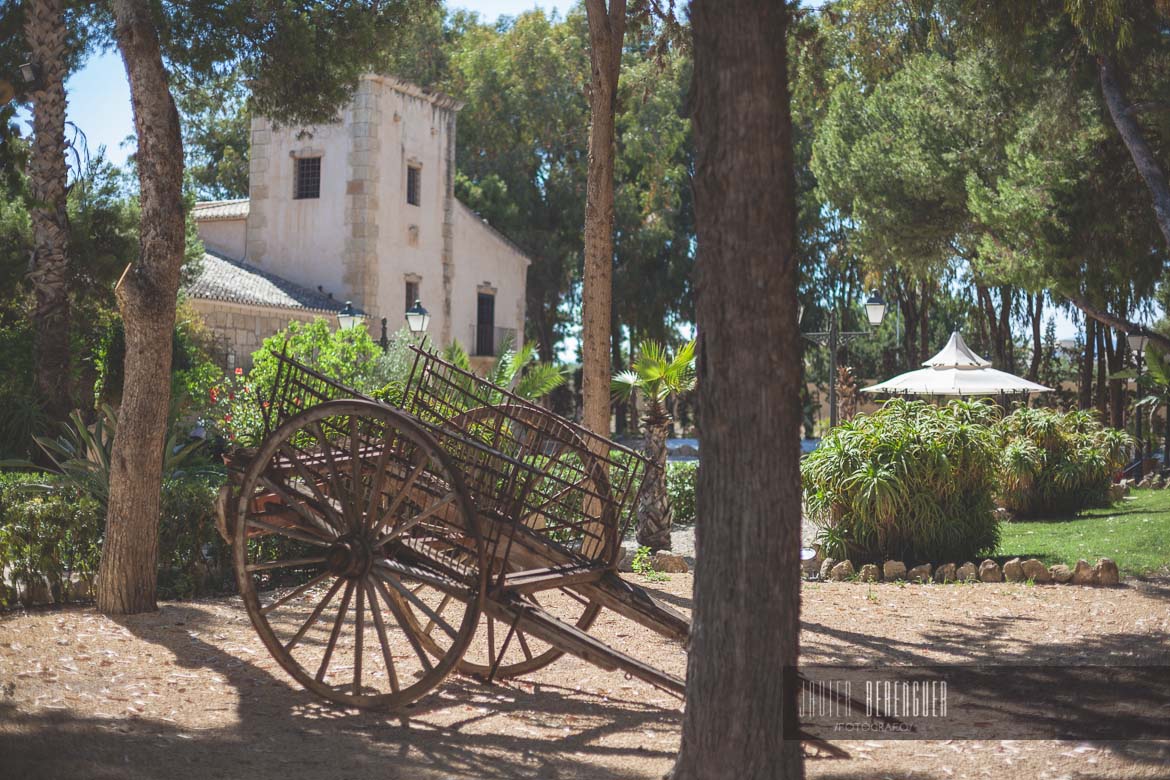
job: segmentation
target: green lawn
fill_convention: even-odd
[[[1109,557],[1117,563],[1123,575],[1143,575],[1170,572],[1170,490],[1143,490],[1134,492],[1113,508],[1088,510],[1074,518],[1004,523],[997,558],[1036,557],[1049,566],[1060,562],[1072,566],[1080,557],[1094,564],[1099,557]]]

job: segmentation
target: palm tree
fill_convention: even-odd
[[[505,338],[499,349],[497,357],[484,376],[486,380],[499,387],[504,388],[527,400],[536,401],[547,395],[566,381],[565,368],[548,363],[538,361],[538,344],[534,341],[525,342],[519,349],[514,349],[510,338]],[[453,341],[442,353],[445,360],[468,372],[472,370],[470,358],[467,352],[457,341]]]
[[[68,221],[66,211],[67,164],[65,153],[66,96],[64,87],[69,52],[64,0],[36,0],[25,5],[24,32],[36,78],[28,96],[32,104],[34,135],[30,159],[28,186],[32,205],[30,209],[35,245],[30,276],[34,290],[34,372],[36,389],[47,411],[57,419],[64,418],[71,406],[69,324],[68,245]]]
[[[637,509],[637,543],[652,549],[670,549],[671,514],[666,488],[666,441],[673,421],[666,406],[669,398],[691,390],[695,384],[695,341],[691,340],[671,357],[663,345],[652,340],[639,344],[638,357],[631,369],[614,375],[611,385],[613,395],[620,400],[627,400],[638,391],[647,402],[647,412],[642,420],[645,436],[644,450],[650,461],[659,467],[648,474]]]

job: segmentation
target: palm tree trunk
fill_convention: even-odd
[[[128,614],[155,610],[161,481],[168,411],[173,330],[185,239],[182,191],[183,151],[178,114],[170,90],[150,3],[146,0],[114,0],[115,36],[127,70],[137,137],[141,212],[139,259],[125,272],[115,291],[125,326],[126,350],[122,405],[112,451],[106,532],[102,553],[96,605],[105,614]]]
[[[582,294],[582,373],[583,423],[585,427],[603,436],[609,436],[610,414],[610,334],[612,299],[615,127],[616,95],[625,27],[626,0],[585,0],[589,31],[591,68],[590,93],[591,122],[588,143],[588,165],[584,239],[584,270]]]
[[[67,51],[63,0],[32,0],[26,7],[24,30],[32,61],[38,72],[38,83],[31,95],[33,106],[34,138],[31,151],[29,184],[34,242],[33,262],[30,277],[34,289],[35,305],[33,313],[34,384],[45,411],[54,419],[64,419],[72,408],[68,266],[68,222],[66,206],[67,167],[65,134],[66,100],[64,85]]]
[[[666,467],[667,451],[666,442],[670,428],[670,418],[664,414],[658,414],[643,421],[646,438],[643,451],[651,463],[658,466],[647,474],[637,509],[637,531],[636,536],[638,544],[655,550],[671,548],[671,523],[672,519],[666,487]]]

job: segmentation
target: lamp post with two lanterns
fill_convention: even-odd
[[[414,303],[405,313],[405,319],[408,329],[415,338],[425,337],[425,333],[429,326],[430,316],[428,310],[423,307],[420,300],[416,299]],[[338,325],[341,330],[347,330],[354,327],[365,318],[353,308],[352,301],[346,301],[342,309],[337,313]],[[382,327],[382,346],[385,350],[389,343],[386,332],[387,321],[384,317],[381,321]]]
[[[835,427],[838,423],[837,390],[837,354],[839,346],[861,337],[871,335],[874,331],[840,331],[838,312],[834,308],[829,314],[829,327],[828,331],[801,333],[804,337],[821,346],[828,346],[830,359],[829,380],[830,427]],[[883,320],[886,312],[887,304],[877,291],[873,291],[865,303],[866,316],[871,328],[877,328]],[[798,310],[798,322],[803,316],[803,304]]]

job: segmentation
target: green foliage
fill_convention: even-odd
[[[996,416],[995,406],[981,402],[953,401],[944,407],[894,398],[873,414],[861,415],[831,431],[802,463],[802,481],[808,517],[820,529],[819,540],[826,555],[866,562],[891,558],[912,561],[965,560],[994,549],[1000,535],[992,499],[999,463],[996,437],[992,425]]]
[[[54,480],[53,475],[38,473],[0,473],[0,570],[6,570],[15,583],[47,582],[56,601],[61,601],[64,585],[73,573],[87,577],[96,571],[100,549],[101,508],[92,498],[69,489],[45,493],[42,488]],[[0,588],[0,606],[4,595]]]
[[[693,524],[696,520],[696,507],[695,488],[698,470],[698,462],[692,461],[668,462],[666,472],[666,486],[673,522],[679,525],[686,525]]]
[[[666,402],[671,396],[689,392],[695,386],[695,372],[694,367],[696,343],[693,339],[671,355],[662,344],[654,341],[643,341],[638,348],[638,355],[631,369],[614,375],[611,385],[613,395],[618,399],[627,400],[637,391],[651,404],[647,417],[659,417],[665,414]]]
[[[520,349],[514,349],[510,336],[506,337],[499,346],[498,354],[484,377],[488,382],[508,390],[521,397],[530,400],[539,400],[566,382],[566,368],[539,361],[537,344],[533,341],[526,342]],[[453,341],[443,352],[443,358],[466,371],[472,371],[470,357],[458,341]]]
[[[278,362],[277,357],[282,352],[334,380],[365,394],[376,389],[374,378],[375,363],[381,352],[379,345],[370,336],[365,327],[359,326],[348,329],[333,329],[325,318],[318,318],[310,323],[291,322],[286,329],[265,339],[261,348],[253,354],[253,366],[248,375],[248,380],[258,393],[266,396],[272,389],[276,376]]]
[[[653,552],[648,546],[640,546],[637,550],[631,562],[631,567],[632,571],[651,581],[667,581],[669,578],[665,573],[657,571],[654,567]]]
[[[117,412],[107,405],[102,407],[101,412],[91,426],[86,425],[80,413],[75,410],[70,416],[70,421],[61,425],[62,433],[55,438],[37,436],[34,440],[56,467],[59,483],[79,494],[95,500],[104,515],[109,495],[109,482],[113,443],[117,427]],[[163,467],[165,476],[180,475],[191,457],[204,444],[203,440],[181,441],[180,435],[172,434],[166,442]]]
[[[162,488],[159,553],[160,569],[159,592],[163,598],[183,598],[209,593],[221,592],[231,588],[230,549],[215,530],[215,502],[220,480],[206,475],[192,475],[165,479]]]
[[[1103,426],[1092,412],[1060,412],[1049,409],[1020,407],[999,422],[998,430],[1002,451],[1001,495],[1007,508],[1022,517],[1039,517],[1078,512],[1085,508],[1107,505],[1113,476],[1124,464],[1134,440],[1123,432]]]

